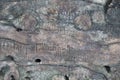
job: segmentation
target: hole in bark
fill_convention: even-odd
[[[10,80],[16,80],[14,76],[12,74],[10,77]]]
[[[104,67],[108,73],[112,71],[111,70],[110,66],[106,66],[108,65],[104,66]]]
[[[30,77],[25,77],[25,80],[31,80]]]
[[[24,29],[16,27],[13,23],[9,22],[13,28],[15,28],[16,31],[19,32],[23,30]]]
[[[14,61],[14,57],[10,55],[9,55],[5,57],[5,59],[10,61]]]
[[[40,63],[41,61],[41,59],[35,59],[36,64],[37,63]]]
[[[19,32],[23,30],[20,28],[16,28],[16,32],[17,31]]]
[[[65,80],[69,80],[69,78],[66,74],[64,77]]]

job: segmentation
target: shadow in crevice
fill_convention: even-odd
[[[5,66],[3,66],[0,70],[0,75],[3,76],[7,73],[5,72],[8,72],[10,69],[11,68],[7,65]]]
[[[66,74],[64,77],[65,80],[69,80],[69,78]]]
[[[107,65],[104,66],[104,67],[109,74],[111,71],[111,67]]]

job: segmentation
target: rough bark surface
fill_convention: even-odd
[[[120,23],[120,0],[0,0],[0,80],[120,80]]]

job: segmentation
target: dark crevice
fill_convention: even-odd
[[[30,77],[25,77],[25,80],[31,80]]]
[[[6,75],[4,74],[10,70],[10,67],[7,65],[3,67],[2,67],[0,71],[0,75]]]
[[[5,26],[11,26],[12,27],[18,32],[22,31],[22,28],[19,28],[14,25],[11,21],[7,20],[2,20],[5,22],[1,23],[1,24]]]
[[[20,28],[16,28],[16,32],[17,31],[19,32],[23,30]]]
[[[5,60],[10,61],[15,61],[13,56],[9,55],[5,57]]]
[[[106,65],[104,67],[109,74],[111,71],[111,70],[110,66]]]
[[[10,80],[16,80],[14,76],[12,74],[10,77]]]
[[[104,8],[104,12],[106,15],[109,8],[109,6],[112,2],[112,0],[108,0],[105,5]]]
[[[16,28],[14,29],[18,32],[22,31],[22,28],[20,28],[16,27],[13,23],[12,26],[14,28]]]
[[[41,59],[35,59],[36,64],[37,63],[40,63],[41,61]]]
[[[64,77],[65,80],[69,80],[69,78],[66,74]]]

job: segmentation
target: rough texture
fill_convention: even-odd
[[[120,40],[120,1],[118,0],[1,0],[0,3],[0,80],[120,80]]]

